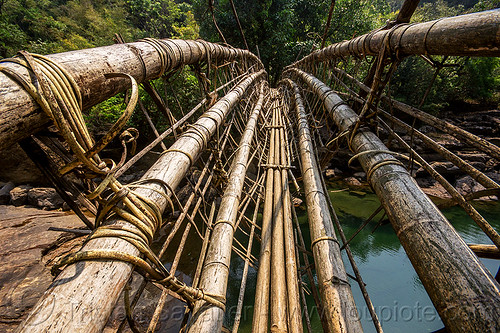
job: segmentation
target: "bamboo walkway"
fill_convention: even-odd
[[[154,332],[163,329],[162,316],[171,297],[186,304],[178,326],[182,332],[238,332],[246,304],[252,304],[252,332],[312,332],[307,299],[312,296],[325,332],[363,332],[352,289],[359,287],[377,332],[384,332],[348,243],[357,233],[347,239],[322,175],[325,164],[340,148],[348,148],[366,173],[367,181],[382,203],[372,216],[384,211],[448,332],[495,332],[500,330],[500,286],[477,256],[499,257],[500,235],[471,204],[472,199],[500,194],[500,184],[408,123],[408,119],[417,119],[500,161],[500,148],[491,142],[411,106],[391,98],[388,81],[405,57],[423,56],[437,73],[442,68],[433,57],[445,56],[456,62],[461,56],[500,57],[500,9],[417,24],[407,24],[418,1],[406,1],[396,21],[366,35],[318,49],[285,69],[276,88],[269,87],[262,62],[250,52],[203,41],[149,39],[86,50],[43,56],[22,52],[15,58],[0,60],[0,150],[18,141],[91,231],[82,249],[62,259],[52,268],[56,279],[17,331],[22,332],[102,332],[121,295],[125,301],[126,316],[115,332],[128,327],[134,332]],[[438,181],[486,234],[494,245],[468,245],[411,176],[417,164]],[[121,92],[127,104],[122,116],[101,139],[93,139],[84,122],[83,111]],[[416,150],[415,137],[487,189],[465,197]],[[138,130],[125,128],[137,104],[155,138],[135,154]],[[134,310],[149,284],[161,290],[150,319],[137,321]],[[139,180],[125,185],[122,176],[147,154],[157,154],[158,158]],[[186,75],[196,76],[199,86],[199,101],[184,105],[179,101]],[[175,276],[193,250],[197,261],[191,281],[186,284]],[[306,198],[308,235],[303,234],[293,202],[296,197]],[[250,271],[258,272],[254,299],[245,298]],[[117,161],[111,160],[104,149],[108,144],[122,145],[123,154]],[[237,296],[228,293],[228,282],[237,278],[240,286]],[[243,268],[235,278],[232,258],[239,257]],[[134,270],[141,274],[141,283],[128,286]],[[149,110],[143,98],[146,94],[158,110]],[[96,220],[86,219],[83,210],[93,213]],[[351,266],[354,276],[346,273],[346,265]],[[228,304],[236,304],[235,311],[228,311]],[[395,153],[394,142],[404,151]]]

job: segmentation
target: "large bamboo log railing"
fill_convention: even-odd
[[[500,9],[452,17],[411,25],[398,25],[390,29],[381,29],[352,39],[348,41],[343,41],[315,51],[291,65],[287,68],[302,68],[308,65],[337,58],[351,56],[362,57],[368,55],[377,55],[383,47],[388,46],[390,52],[400,57],[423,54],[434,55],[467,56],[500,56],[500,40],[498,36],[500,29]]]
[[[264,99],[264,86],[261,85],[259,96],[240,141],[238,151],[233,160],[229,177],[229,181],[225,190],[217,216],[214,223],[210,243],[203,268],[199,286],[205,293],[220,295],[225,298],[226,294],[232,248],[233,239],[240,200],[244,184],[251,145]],[[201,300],[195,304],[191,321],[189,332],[217,332],[221,330],[224,316],[224,309],[205,302]]]
[[[117,261],[87,261],[70,265],[64,269],[34,308],[32,312],[19,328],[18,332],[100,332],[106,323],[111,312],[133,269],[133,264]],[[190,167],[204,149],[207,142],[224,120],[229,112],[237,103],[243,95],[265,72],[261,70],[248,76],[200,117],[193,126],[199,130],[191,129],[185,132],[159,159],[145,174],[142,178],[147,186],[136,190],[139,194],[156,202],[159,208],[164,211],[167,205],[167,200],[162,194],[169,195],[173,194],[153,180],[158,179],[168,184],[171,189],[175,189]],[[138,249],[122,239],[112,238],[100,238],[89,241],[82,250],[103,249],[108,249],[127,253],[134,256],[140,255]],[[105,223],[109,225],[123,225],[128,223],[120,220],[112,220]],[[147,182],[148,178],[154,181]],[[204,138],[202,133],[206,133]]]
[[[122,73],[131,75],[140,83],[158,78],[162,73],[186,65],[204,62],[211,62],[215,63],[223,61],[246,60],[250,66],[255,65],[255,70],[261,70],[263,66],[256,56],[245,50],[226,47],[216,44],[200,41],[162,39],[167,55],[148,42],[144,41],[100,47],[49,55],[47,57],[53,60],[65,68],[70,75],[74,78],[81,90],[84,110],[130,88],[127,79],[119,78],[108,79],[104,75],[112,73]],[[41,110],[37,104],[24,89],[5,74],[0,72],[0,129],[0,150],[7,147],[47,126],[49,119]],[[29,80],[30,76],[26,68],[12,63],[1,63],[0,67],[12,69]]]
[[[452,332],[492,332],[499,329],[500,307],[500,288],[497,282],[428,197],[421,190],[405,168],[397,164],[393,156],[384,152],[388,150],[374,133],[365,130],[355,133],[351,145],[354,153],[364,153],[359,156],[359,160],[369,176],[369,181],[379,198],[403,247],[447,329]],[[320,98],[332,119],[341,131],[348,130],[359,118],[354,111],[342,101],[340,97],[322,82],[313,76],[298,69],[289,69],[288,74],[300,80]]]
[[[301,95],[298,87],[294,82],[289,82],[295,106],[295,111],[298,122],[298,128],[299,152],[301,161],[302,173],[311,239],[311,243],[320,292],[323,304],[324,313],[319,315],[325,316],[328,325],[327,332],[363,332],[357,310],[342,259],[339,242],[336,237],[332,220],[329,211],[326,194],[323,190],[320,172],[314,153],[314,148]]]

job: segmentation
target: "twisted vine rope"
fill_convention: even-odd
[[[131,92],[130,99],[122,115],[105,135],[98,141],[94,142],[85,124],[82,111],[82,97],[78,86],[74,79],[65,69],[49,58],[39,55],[21,51],[18,56],[0,61],[0,70],[23,87],[53,121],[76,158],[58,171],[63,175],[77,168],[84,169],[86,173],[103,177],[102,181],[93,192],[87,194],[87,198],[97,200],[100,205],[96,219],[95,228],[86,241],[102,237],[112,237],[124,240],[136,247],[147,260],[127,253],[111,250],[94,250],[80,251],[61,258],[53,267],[53,273],[57,273],[61,267],[81,261],[94,260],[116,260],[129,263],[140,269],[145,276],[180,295],[192,306],[196,300],[203,300],[221,308],[225,309],[225,297],[206,294],[200,289],[189,287],[172,276],[149,246],[155,233],[162,226],[162,212],[156,203],[132,190],[145,182],[159,184],[165,188],[165,192],[158,191],[170,204],[173,210],[173,203],[165,193],[174,193],[168,184],[158,179],[149,179],[123,186],[113,175],[126,160],[126,143],[135,142],[139,132],[135,129],[125,130],[120,136],[125,151],[117,166],[111,159],[101,159],[98,154],[123,128],[131,116],[138,100],[138,86],[136,81],[131,75],[119,73],[107,74],[106,78],[121,77],[128,78],[131,83]],[[23,67],[37,79],[34,84],[16,71],[1,65],[8,62],[14,63]],[[101,225],[103,221],[114,216],[122,218],[132,226]],[[169,63],[166,56],[163,61],[166,68]]]

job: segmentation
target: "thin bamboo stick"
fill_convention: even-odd
[[[273,168],[274,176],[273,207],[272,247],[271,254],[271,312],[271,332],[286,332],[288,328],[287,284],[286,280],[285,265],[283,219],[283,188],[281,184],[281,171],[277,168]],[[282,105],[281,103],[282,99],[278,98],[275,103],[273,118],[274,116],[275,143],[274,158],[275,164],[281,164],[280,153],[280,146],[286,144],[280,139],[280,130],[275,127],[282,126],[280,116]]]
[[[500,160],[500,147],[499,147],[484,139],[478,136],[466,131],[459,127],[438,118],[411,106],[390,98],[386,95],[382,95],[381,100],[389,105],[391,105],[395,108],[411,116],[417,118],[425,123],[443,131],[476,148],[499,160]],[[333,68],[332,70],[342,75],[356,84],[360,88],[365,91],[369,91],[370,88],[359,81],[341,69]]]
[[[290,194],[288,182],[288,173],[289,169],[281,169],[281,179],[283,198],[283,225],[285,252],[285,260],[286,280],[288,304],[289,326],[289,332],[296,333],[302,333],[303,329],[300,304],[299,281],[297,270],[297,264],[298,256],[296,258],[291,208],[292,204]],[[287,141],[285,135],[285,122],[282,121],[283,128],[279,128],[281,145],[280,144],[281,165],[291,165],[286,153]]]

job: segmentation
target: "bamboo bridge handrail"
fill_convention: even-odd
[[[220,295],[225,298],[226,294],[233,239],[240,200],[245,180],[248,160],[250,155],[251,146],[264,98],[264,85],[261,85],[258,100],[254,107],[240,141],[238,150],[231,165],[228,184],[224,192],[219,210],[213,226],[213,229],[200,280],[199,286],[205,293]],[[221,330],[225,311],[221,308],[200,300],[195,305],[190,326],[188,332],[217,332]]]
[[[432,202],[422,191],[405,168],[398,164],[390,154],[379,152],[389,150],[375,134],[367,130],[359,130],[351,140],[354,153],[369,152],[359,156],[359,161],[367,173],[371,173],[369,181],[380,200],[403,247],[447,329],[451,332],[494,332],[500,329],[500,287],[491,274]],[[358,116],[350,107],[343,103],[342,99],[327,86],[312,75],[298,69],[290,69],[286,74],[300,80],[321,99],[330,116],[341,131],[347,130],[357,121]]]
[[[299,152],[302,166],[302,173],[309,225],[316,272],[318,277],[318,283],[324,310],[324,315],[329,326],[326,331],[338,333],[363,331],[351,289],[342,259],[339,242],[336,237],[332,219],[329,213],[327,194],[323,190],[319,166],[314,155],[314,149],[305,109],[302,100],[301,94],[297,85],[289,80],[286,80],[291,89],[292,100],[294,100],[296,117],[298,121]]]
[[[179,68],[184,65],[206,62],[216,63],[217,61],[248,60],[250,64],[257,64],[255,70],[261,70],[263,66],[258,58],[249,51],[224,46],[202,41],[161,39],[168,53],[165,60],[157,49],[151,43],[144,41],[93,48],[48,55],[47,57],[64,67],[74,78],[81,90],[84,110],[105,100],[129,88],[128,80],[121,78],[106,79],[105,75],[112,73],[122,73],[132,75],[139,83],[158,78],[163,72]],[[23,88],[5,74],[0,72],[0,150],[5,148],[30,135],[46,127],[50,119],[43,113],[37,104]],[[15,70],[29,81],[31,80],[26,68],[12,63],[1,63],[0,66]]]
[[[18,327],[18,332],[82,332],[89,333],[102,331],[121,293],[133,270],[133,265],[119,261],[108,260],[104,261],[90,261],[78,262],[65,268],[55,280],[39,301],[25,321]],[[153,181],[147,183],[148,179],[158,179],[168,184],[171,189],[175,189],[185,175],[191,165],[201,153],[205,147],[199,142],[206,142],[216,131],[226,117],[243,95],[266,71],[262,70],[248,76],[200,117],[194,126],[206,128],[206,138],[201,138],[201,132],[193,129],[186,131],[158,160],[145,174],[142,178],[146,182],[147,188],[142,187],[135,190],[139,194],[156,202],[162,213],[168,204],[164,195],[171,195],[170,191],[166,192],[166,188]],[[129,253],[134,256],[139,256],[139,250],[126,241],[118,238],[98,238],[89,241],[82,250],[105,249]],[[105,223],[111,225],[131,225],[124,221],[114,219]]]
[[[347,41],[340,42],[315,51],[286,68],[302,68],[308,64],[331,60],[338,58],[350,56],[363,57],[369,55],[377,55],[385,45],[385,38],[389,37],[388,44],[391,53],[399,57],[424,54],[429,55],[470,56],[481,56],[496,57],[500,56],[500,9],[440,19],[423,23],[397,25],[390,29],[379,29]]]

